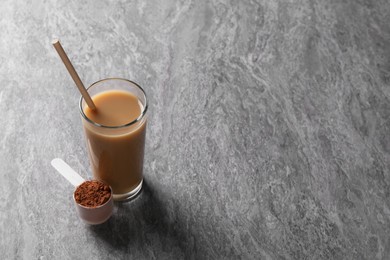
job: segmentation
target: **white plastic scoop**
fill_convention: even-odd
[[[73,200],[74,200],[79,217],[85,222],[89,224],[94,225],[100,224],[108,220],[113,213],[114,205],[113,201],[112,190],[110,186],[111,192],[111,197],[107,202],[102,205],[95,207],[87,207],[77,203],[73,193]],[[56,158],[51,161],[51,165],[66,179],[77,189],[78,186],[85,182],[85,180],[67,164],[60,158]]]
[[[85,181],[80,175],[76,172],[67,164],[61,159],[60,158],[56,158],[51,161],[51,165],[66,179],[75,187],[77,187],[82,183]]]

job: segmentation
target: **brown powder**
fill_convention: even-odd
[[[110,199],[111,195],[111,191],[109,186],[101,182],[97,181],[93,180],[95,181],[86,181],[79,185],[74,193],[74,197],[77,203],[83,206],[92,208],[97,207],[104,204],[105,203]]]

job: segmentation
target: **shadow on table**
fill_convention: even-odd
[[[105,224],[94,226],[89,226],[89,229],[94,233],[106,244],[110,247],[121,250],[128,253],[132,250],[153,249],[158,250],[157,246],[166,249],[176,251],[180,254],[184,253],[186,246],[187,235],[178,216],[173,208],[166,209],[170,202],[167,198],[162,198],[156,194],[163,194],[157,190],[144,180],[143,189],[141,193],[133,201],[116,203],[116,210],[111,218]]]

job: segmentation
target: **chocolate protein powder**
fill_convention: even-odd
[[[110,199],[111,195],[111,190],[109,186],[99,181],[94,180],[92,181],[86,181],[79,185],[74,193],[74,197],[76,202],[82,206],[94,208],[102,205],[106,203]]]

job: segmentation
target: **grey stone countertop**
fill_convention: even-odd
[[[0,6],[0,259],[390,259],[390,2],[386,0],[196,1],[80,1],[72,0],[42,1],[2,0]],[[116,204],[115,215],[103,225],[89,226],[78,220],[72,200],[72,187],[49,164],[54,157],[62,158],[85,177],[91,176],[78,108],[79,94],[51,44],[52,39],[59,37],[86,86],[106,77],[121,77],[135,80],[146,90],[150,104],[144,169],[145,185],[141,194],[132,202]]]

